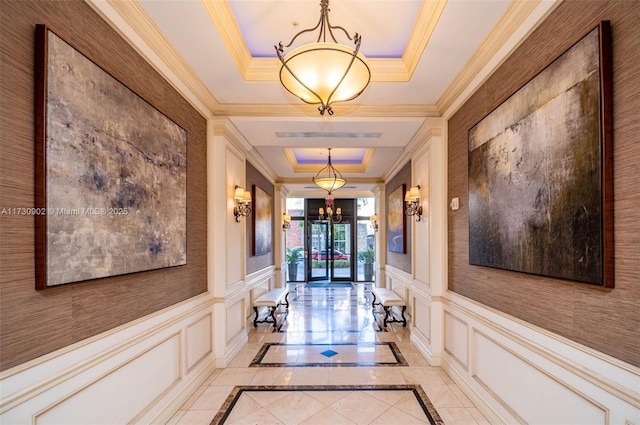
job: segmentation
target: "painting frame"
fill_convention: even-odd
[[[614,288],[613,225],[613,155],[611,30],[609,21],[601,21],[471,128],[468,133],[469,233],[469,264],[544,276],[610,288]]]
[[[406,189],[406,184],[401,184],[387,196],[387,245],[388,251],[402,254],[406,253],[406,220],[404,200]]]
[[[63,285],[183,265],[187,265],[187,132],[181,127],[47,26],[38,23],[35,28],[35,194],[35,289],[42,290]]]
[[[254,212],[252,215],[252,252],[253,256],[260,256],[268,254],[272,252],[273,208],[273,200],[272,196],[257,185],[252,185],[253,196]]]

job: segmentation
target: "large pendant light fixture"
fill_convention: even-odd
[[[339,171],[332,165],[331,158],[331,148],[328,148],[328,162],[326,166],[324,166],[312,180],[317,186],[327,191],[329,196],[331,196],[333,191],[342,188],[346,183],[346,179],[344,179]]]
[[[318,108],[322,116],[326,112],[333,116],[332,103],[352,100],[361,94],[368,85],[371,77],[370,70],[366,62],[366,58],[359,52],[361,43],[361,36],[356,32],[352,38],[343,27],[331,25],[328,18],[329,6],[329,0],[321,0],[321,13],[319,21],[315,27],[298,32],[285,47],[282,42],[275,46],[277,55],[282,63],[280,73],[280,81],[287,90],[305,102],[311,104],[321,104]],[[303,45],[284,54],[284,49],[289,48],[300,34],[320,30],[316,42]],[[354,48],[339,44],[333,33],[334,29],[343,31],[347,38],[355,44]],[[329,35],[331,41],[326,41]]]

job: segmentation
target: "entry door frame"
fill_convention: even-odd
[[[330,259],[327,255],[323,260],[319,251],[330,252],[334,252],[331,248],[335,247],[334,226],[347,225],[351,228],[348,233],[351,240],[349,244],[352,248],[354,245],[354,220],[351,218],[344,218],[340,223],[332,223],[326,220],[310,219],[307,222],[307,245],[306,249],[309,254],[309,260],[307,263],[307,282],[323,280],[336,281],[354,281],[355,264],[353,252],[349,252],[349,275],[344,277],[336,276],[333,259]],[[314,246],[313,242],[314,226],[325,226],[326,230],[325,246]],[[313,268],[313,261],[324,261],[325,271],[323,275],[314,275],[314,271],[320,270],[321,268]],[[314,248],[318,251],[317,260],[313,260]]]

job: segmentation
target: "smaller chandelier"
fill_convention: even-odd
[[[327,191],[329,196],[331,196],[332,192],[343,187],[346,183],[346,179],[344,179],[339,171],[332,165],[330,152],[332,148],[328,148],[328,162],[326,166],[322,168],[312,180],[317,186]]]
[[[281,82],[286,89],[306,103],[313,104],[321,104],[318,108],[321,115],[328,114],[333,116],[332,103],[352,100],[361,94],[369,84],[371,75],[365,56],[360,53],[361,37],[357,32],[352,38],[342,26],[332,26],[329,21],[329,0],[320,0],[321,12],[319,21],[315,27],[298,32],[285,47],[281,41],[275,48],[277,55],[282,64],[279,75]],[[316,42],[303,45],[290,51],[285,56],[284,49],[289,48],[299,35],[317,30],[320,29]],[[348,39],[354,42],[355,49],[338,43],[333,33],[334,29],[342,30]],[[327,42],[327,35],[332,41]]]
[[[319,208],[319,220],[324,220],[328,221],[332,223],[338,223],[342,221],[341,207],[335,208],[335,204],[333,196],[329,195],[325,200],[325,208]]]

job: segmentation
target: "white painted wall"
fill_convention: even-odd
[[[446,218],[447,212],[446,187],[442,182],[446,181],[446,147],[444,135],[445,123],[443,119],[427,119],[421,130],[421,139],[412,152],[412,185],[420,185],[421,203],[423,210],[422,220],[416,223],[413,217],[406,218],[412,221],[412,274],[406,300],[412,316],[411,325],[411,339],[432,365],[439,365],[442,348],[442,312],[441,295],[446,287],[446,259],[447,245]]]
[[[212,277],[212,286],[215,297],[214,316],[216,366],[220,368],[226,367],[237,353],[246,345],[253,318],[253,300],[263,293],[276,287],[276,268],[271,266],[250,275],[246,275],[246,254],[247,250],[246,235],[247,222],[251,217],[241,217],[240,222],[236,222],[233,210],[235,205],[233,196],[236,184],[247,190],[246,171],[247,150],[244,141],[228,119],[218,118],[214,120],[212,142],[209,146],[214,156],[208,166],[208,183],[220,189],[209,200],[209,213],[213,218],[209,223],[217,228],[214,234],[209,231],[209,246],[215,253],[208,263],[216,270]],[[222,205],[226,205],[226,210],[218,207]],[[224,211],[226,216],[222,217],[220,211]]]

